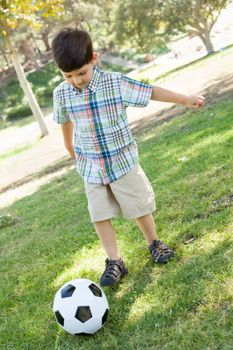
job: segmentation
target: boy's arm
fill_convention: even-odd
[[[195,109],[198,108],[203,107],[205,102],[205,98],[203,96],[189,95],[185,95],[176,93],[172,91],[168,90],[155,86],[153,86],[151,98],[153,100],[157,100],[157,101],[174,103],[183,105],[187,107]]]
[[[72,158],[75,158],[75,156],[73,142],[73,123],[70,121],[67,122],[61,125],[63,136],[64,143],[65,147],[69,153]]]

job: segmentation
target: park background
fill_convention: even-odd
[[[233,287],[232,267],[233,199],[232,177],[233,163],[232,149],[233,143],[232,119],[233,115],[233,1],[131,1],[41,1],[1,1],[0,8],[0,152],[0,230],[1,258],[0,303],[2,312],[0,318],[0,348],[7,349],[172,349],[232,349],[233,315],[232,307]],[[50,45],[52,37],[60,28],[71,25],[88,30],[92,35],[95,48],[99,53],[99,62],[103,69],[122,72],[134,78],[185,93],[202,93],[206,98],[206,107],[200,111],[189,111],[181,107],[153,102],[145,109],[128,109],[129,120],[139,146],[140,160],[156,192],[157,210],[155,217],[160,237],[175,249],[176,257],[171,264],[158,268],[148,258],[145,243],[134,223],[120,219],[114,221],[120,246],[131,273],[116,289],[105,290],[110,304],[110,315],[106,326],[93,337],[72,337],[62,331],[55,322],[52,310],[53,297],[57,289],[68,280],[79,277],[89,278],[98,283],[105,257],[89,220],[82,180],[76,174],[75,166],[64,150],[60,129],[52,120],[52,90],[63,79],[52,61]]]

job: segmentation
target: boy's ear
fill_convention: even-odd
[[[98,53],[97,52],[93,52],[92,64],[95,65],[98,63]]]

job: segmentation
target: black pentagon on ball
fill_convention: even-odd
[[[102,324],[103,326],[106,322],[108,317],[109,312],[109,308],[108,310],[107,308],[102,318]]]
[[[77,309],[75,316],[75,318],[79,320],[80,322],[84,323],[90,319],[91,317],[92,319],[92,314],[89,306],[79,306]]]
[[[59,311],[55,311],[55,316],[58,323],[62,326],[64,326],[64,318],[62,316]]]
[[[73,294],[76,288],[72,285],[70,284],[66,286],[61,290],[61,297],[64,298],[71,297]]]
[[[96,285],[93,283],[90,285],[89,284],[89,288],[95,296],[100,297],[102,297],[102,292],[100,288]]]

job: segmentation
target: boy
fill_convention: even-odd
[[[154,193],[150,183],[138,162],[137,146],[129,128],[126,112],[126,106],[144,107],[149,103],[150,99],[181,104],[191,108],[198,108],[204,105],[204,98],[200,96],[187,96],[133,80],[121,74],[101,71],[97,66],[97,53],[93,52],[92,43],[90,37],[86,32],[70,28],[64,28],[53,38],[52,47],[54,59],[61,71],[65,81],[60,84],[54,91],[54,120],[61,125],[65,146],[71,156],[76,159],[77,171],[83,177],[87,196],[89,213],[97,234],[108,257],[105,262],[105,269],[100,279],[100,286],[114,285],[119,282],[128,272],[117,246],[114,229],[111,222],[112,217],[118,217],[121,211],[126,219],[135,219],[147,242],[149,251],[156,263],[166,263],[174,255],[173,251],[158,239],[152,214],[155,209]]]

